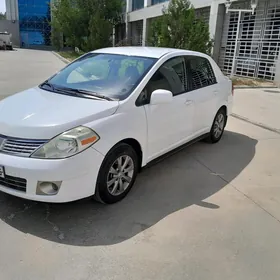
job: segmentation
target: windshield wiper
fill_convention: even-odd
[[[57,87],[47,81],[46,81],[39,86],[42,87],[46,86],[50,87],[51,91],[54,92],[61,93],[69,95],[73,95],[81,97],[83,95],[75,91],[71,91],[73,90],[67,88]]]
[[[73,89],[76,91],[82,94],[90,95],[91,96],[106,100],[111,101],[115,101],[118,99],[111,98],[107,96],[99,94],[98,93],[86,90],[77,89]]]
[[[87,95],[93,97],[95,97],[99,99],[102,99],[110,101],[115,101],[118,99],[114,99],[103,95],[98,94],[98,93],[86,90],[70,88],[60,87],[56,87],[56,89],[55,90],[63,92],[73,93],[79,95],[79,96],[83,95]]]
[[[55,91],[55,89],[53,85],[54,84],[49,83],[48,80],[44,82],[40,85],[40,87],[47,86],[53,91]]]
[[[117,101],[117,99],[112,98],[102,95],[98,94],[98,93],[86,90],[70,88],[66,87],[61,87],[55,86],[52,84],[47,81],[49,80],[47,80],[40,85],[40,87],[48,86],[51,90],[51,91],[60,93],[69,94],[81,97],[86,95],[89,97],[94,97],[98,99],[101,99],[111,101]]]
[[[55,87],[54,92],[60,93],[72,96],[76,96],[81,97],[84,95],[80,93],[71,89],[58,87]]]

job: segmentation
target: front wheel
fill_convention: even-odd
[[[124,143],[120,143],[113,148],[108,154],[105,158],[100,169],[97,181],[96,188],[95,199],[103,203],[108,204],[112,204],[117,202],[123,199],[128,193],[131,189],[134,183],[139,169],[138,158],[136,153],[133,148],[129,145]]]
[[[227,117],[225,109],[221,108],[216,115],[209,135],[206,141],[210,143],[215,143],[219,142],[223,135],[227,120]]]

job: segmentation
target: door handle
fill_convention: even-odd
[[[186,106],[188,106],[194,103],[193,102],[192,100],[186,100],[185,103]]]

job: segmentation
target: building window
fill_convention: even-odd
[[[144,8],[144,0],[132,0],[132,11]]]
[[[18,0],[19,21],[20,29],[21,47],[28,47],[34,45],[51,45],[51,28],[50,24],[51,18],[50,4],[50,0]]]
[[[152,0],[151,3],[151,5],[154,5],[168,1],[169,0]]]

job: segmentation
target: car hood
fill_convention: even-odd
[[[101,100],[82,98],[64,95],[43,90],[36,87],[11,96],[5,99],[0,102],[0,134],[13,137],[33,139],[49,139],[67,130],[80,125],[109,116],[115,113],[119,105],[119,101],[113,101]]]

